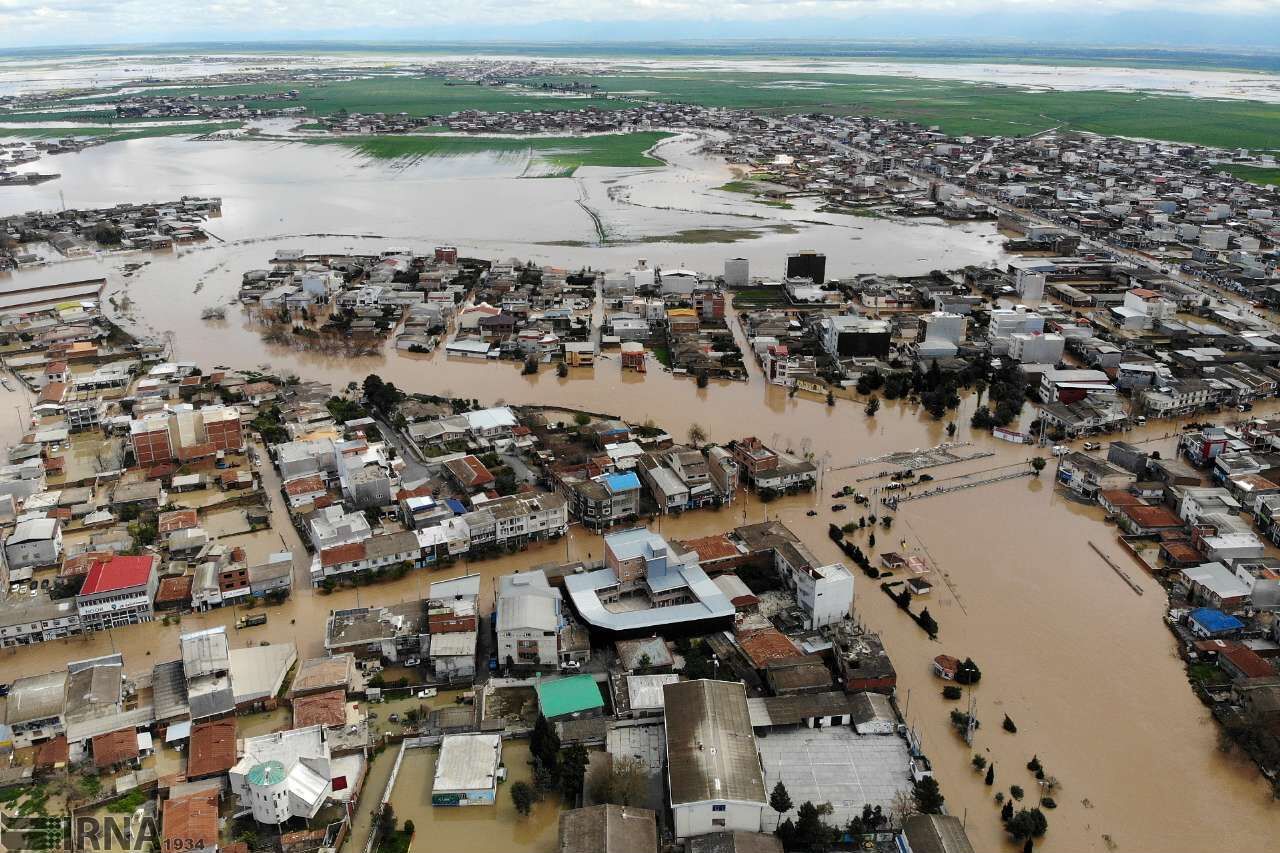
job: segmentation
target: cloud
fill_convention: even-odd
[[[1088,20],[1149,13],[1163,21],[1181,16],[1213,22],[1253,18],[1280,19],[1280,0],[1162,0],[837,0],[479,0],[310,0],[219,0],[211,3],[195,0],[0,0],[0,48],[32,44],[120,43],[220,39],[287,39],[368,37],[425,39],[444,32],[448,38],[518,36],[525,30],[587,32],[598,38],[627,38],[628,23],[670,24],[669,38],[681,38],[686,25],[696,25],[700,37],[713,37],[720,24],[728,35],[744,34],[766,37],[809,31],[811,36],[857,38],[859,25],[874,25],[877,37],[893,37],[895,25],[903,39],[938,30],[951,21],[984,20],[988,33],[998,38],[1012,21]],[[1142,26],[1134,24],[1127,32],[1142,41]],[[966,26],[959,36],[968,35],[973,27]]]

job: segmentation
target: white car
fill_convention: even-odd
[[[1070,447],[1063,445],[1055,445],[1052,449],[1052,454],[1056,457],[1064,456],[1070,452]]]
[[[1083,449],[1088,452],[1096,451],[1101,447],[1100,443],[1096,442],[1084,442]]]
[[[417,692],[417,698],[421,698],[425,699],[434,698],[437,696],[437,688],[427,688]]]
[[[561,664],[560,668],[563,670],[577,670],[581,668],[581,662],[570,660]]]

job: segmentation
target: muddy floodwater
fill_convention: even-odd
[[[826,470],[818,493],[764,504],[748,497],[723,510],[691,512],[659,523],[664,536],[693,538],[772,516],[784,520],[824,559],[841,556],[825,535],[828,522],[857,520],[853,511],[832,515],[827,495],[889,466],[848,467],[857,460],[946,441],[945,426],[911,404],[887,401],[873,419],[847,400],[834,405],[767,384],[749,360],[750,381],[697,386],[663,371],[623,375],[612,359],[560,379],[550,370],[522,377],[518,366],[395,352],[351,359],[265,344],[234,300],[242,271],[264,267],[278,248],[373,252],[394,244],[423,250],[445,243],[484,257],[529,259],[563,267],[629,268],[636,258],[715,273],[727,257],[749,257],[753,274],[778,275],[787,252],[807,247],[826,252],[833,277],[868,272],[918,273],[1004,259],[991,224],[958,227],[824,215],[803,200],[786,212],[714,189],[732,176],[727,165],[696,152],[697,140],[683,136],[659,150],[673,165],[663,170],[581,170],[575,179],[517,180],[521,165],[490,157],[384,165],[351,158],[335,148],[236,142],[201,144],[165,138],[112,145],[58,158],[59,184],[0,193],[0,213],[57,205],[60,189],[71,207],[204,194],[222,195],[225,214],[208,225],[220,240],[166,254],[61,263],[15,275],[33,283],[106,275],[117,322],[143,336],[171,334],[177,357],[210,366],[269,367],[342,386],[373,372],[409,391],[472,397],[488,402],[562,405],[658,423],[680,438],[697,422],[715,442],[748,435],[814,458]],[[1130,565],[1097,507],[1080,506],[1054,493],[1051,465],[1043,474],[904,504],[873,552],[905,549],[929,558],[939,581],[925,602],[941,627],[933,643],[869,580],[857,575],[857,618],[882,634],[899,674],[899,699],[935,765],[950,812],[964,817],[976,850],[1013,850],[1001,833],[992,794],[1017,783],[1034,803],[1036,783],[1024,766],[1034,753],[1061,784],[1040,851],[1260,851],[1274,846],[1280,811],[1252,764],[1216,748],[1216,725],[1193,696],[1162,620],[1163,596],[1153,579],[1138,577],[1147,594],[1136,596],[1088,546],[1091,540],[1122,565]],[[5,681],[115,649],[133,672],[176,657],[178,632],[227,624],[233,645],[293,641],[303,657],[320,654],[322,623],[330,609],[397,602],[424,595],[430,580],[481,572],[486,606],[492,604],[493,578],[537,563],[602,554],[601,540],[575,526],[567,538],[517,554],[325,596],[306,585],[306,554],[288,524],[278,524],[279,535],[296,556],[294,599],[269,611],[268,625],[237,631],[233,609],[185,617],[180,626],[157,624],[0,653]],[[428,803],[431,752],[413,751],[410,768],[427,786],[397,785],[395,808],[434,849],[547,850],[554,846],[554,808],[542,803],[530,818],[513,817],[505,790],[496,809],[433,810]],[[981,728],[971,749],[954,734],[929,661],[943,652],[976,659],[984,676],[974,695]],[[953,414],[964,453],[992,454],[929,472],[937,478],[1024,464],[1032,451],[968,429],[973,399]],[[661,239],[691,227],[744,229],[755,237],[731,243],[685,244]],[[1126,435],[1168,455],[1177,424],[1160,424]],[[969,765],[975,751],[996,763],[996,788],[987,788]],[[273,473],[262,471],[278,523],[284,516]],[[583,204],[595,211],[616,243],[601,243]],[[202,322],[201,309],[228,305],[226,321]],[[138,274],[124,277],[124,262],[150,261]],[[1000,730],[1005,713],[1017,723],[1017,735]],[[506,754],[514,779],[521,765]]]
[[[431,792],[438,750],[431,748],[410,749],[406,753],[390,800],[398,821],[413,820],[415,827],[414,849],[466,851],[470,853],[505,853],[509,851],[528,851],[532,853],[550,853],[556,849],[560,805],[556,794],[547,795],[537,802],[528,816],[518,815],[510,795],[510,785],[520,781],[533,783],[528,742],[524,740],[505,740],[502,746],[502,759],[508,774],[506,781],[500,784],[494,806],[434,807],[431,803]]]

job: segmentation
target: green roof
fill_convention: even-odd
[[[600,689],[592,676],[583,674],[563,678],[540,681],[537,686],[540,708],[543,715],[550,719],[602,708],[604,704]]]
[[[260,786],[281,784],[285,778],[284,766],[280,761],[270,760],[254,765],[248,773],[248,781],[252,784]]]

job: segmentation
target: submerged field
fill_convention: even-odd
[[[0,126],[0,138],[11,137],[34,139],[57,139],[69,137],[85,137],[104,138],[110,142],[159,137],[184,135],[199,136],[222,130],[236,129],[242,126],[241,121],[227,122],[213,122],[172,125],[140,126],[136,125],[112,126],[40,127],[6,128]]]
[[[777,113],[818,112],[850,115],[863,114],[916,121],[954,135],[1026,135],[1059,126],[1102,134],[1151,138],[1223,147],[1280,148],[1280,105],[1238,100],[1218,100],[1158,94],[1099,91],[1040,91],[996,85],[873,75],[687,72],[656,74],[621,74],[576,81],[597,84],[602,90],[627,95],[631,93],[676,102]]]
[[[584,166],[617,167],[647,167],[664,165],[662,161],[645,152],[673,134],[654,132],[640,132],[580,137],[503,138],[499,137],[449,136],[436,134],[388,135],[357,137],[328,137],[305,140],[305,144],[340,145],[354,149],[359,155],[380,160],[401,160],[411,162],[428,158],[491,154],[528,158],[527,175],[533,177],[562,177],[572,175],[577,168]]]
[[[151,87],[137,94],[147,96],[230,95],[243,96],[232,103],[258,109],[276,109],[302,106],[313,116],[334,114],[344,110],[351,113],[406,113],[411,116],[438,115],[467,110],[512,112],[596,108],[616,108],[627,104],[599,98],[553,95],[504,87],[448,82],[440,78],[387,75],[374,75],[317,82],[291,81],[215,86],[173,86]],[[0,115],[6,121],[89,120],[106,114],[69,111],[53,113],[26,112]],[[112,103],[123,98],[119,93],[75,101],[81,107]],[[300,93],[296,99],[271,97],[295,88]],[[51,101],[50,106],[70,106]]]

